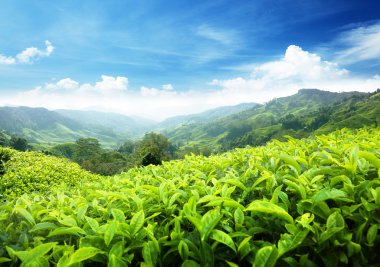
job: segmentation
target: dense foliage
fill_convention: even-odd
[[[65,157],[79,164],[85,169],[94,173],[105,175],[113,175],[129,169],[136,166],[157,165],[161,164],[163,160],[169,160],[176,157],[176,147],[172,145],[164,135],[151,132],[145,134],[143,138],[134,142],[130,140],[125,142],[117,150],[103,149],[101,146],[99,141],[94,138],[80,138],[74,143],[67,143],[54,146],[50,151],[51,154],[58,157]]]
[[[58,190],[51,194],[29,193],[22,196],[3,198],[3,203],[0,207],[0,263],[6,266],[46,266],[50,264],[60,266],[138,266],[208,266],[339,266],[343,265],[368,266],[379,262],[380,236],[378,232],[380,225],[380,131],[371,129],[352,131],[344,130],[303,140],[290,139],[286,142],[273,141],[262,147],[239,149],[217,156],[208,157],[188,156],[182,161],[164,162],[162,166],[151,166],[132,169],[126,173],[91,182],[84,180],[81,187],[63,192]],[[54,175],[52,170],[44,175]]]
[[[101,177],[89,173],[80,168],[80,166],[65,159],[59,159],[55,157],[43,155],[41,152],[19,152],[12,149],[0,147],[0,193],[6,196],[19,195],[23,193],[37,192],[46,193],[58,188],[73,187],[78,186],[85,181],[93,181],[98,179]]]

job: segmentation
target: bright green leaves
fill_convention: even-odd
[[[99,225],[98,221],[90,217],[85,216],[85,219],[93,231],[96,233],[99,231]]]
[[[188,259],[189,255],[189,248],[185,241],[181,240],[178,245],[178,251],[181,257],[184,261]]]
[[[211,232],[219,222],[222,217],[222,216],[218,210],[209,210],[201,219],[201,240],[204,241],[207,239]]]
[[[57,265],[57,267],[71,266],[77,263],[80,263],[93,257],[100,253],[103,253],[98,248],[90,247],[83,247],[85,248],[80,248],[77,250],[72,254],[70,256],[66,255],[61,258],[60,259]]]
[[[158,260],[159,252],[159,247],[157,241],[147,241],[143,246],[142,253],[145,265],[146,266],[156,266]]]
[[[271,267],[275,266],[277,259],[278,255],[278,251],[276,247],[274,246],[265,246],[258,250],[258,252],[256,254],[254,262],[252,266],[255,267]]]
[[[281,237],[281,238],[278,243],[278,255],[279,257],[287,252],[297,248],[298,246],[302,244],[303,240],[308,236],[309,230],[305,229],[301,231],[297,231],[294,235],[284,234]]]
[[[106,225],[104,235],[104,241],[107,246],[109,245],[114,237],[115,234],[118,228],[118,222],[116,221],[111,221]]]
[[[78,227],[60,227],[55,229],[48,234],[48,237],[58,236],[67,235],[77,235],[75,236],[85,235],[86,233],[82,228]]]
[[[322,233],[320,237],[319,242],[320,243],[326,242],[328,240],[334,235],[339,232],[343,230],[345,226],[345,222],[343,216],[338,212],[333,212],[328,218],[326,224],[326,230]]]
[[[13,213],[15,213],[21,215],[29,224],[33,225],[37,224],[36,223],[32,215],[25,209],[21,207],[17,206],[13,209]]]
[[[143,210],[142,210],[138,212],[132,217],[130,224],[129,229],[130,234],[132,237],[136,235],[136,234],[142,227],[144,223],[144,218],[145,218]]]
[[[237,208],[234,213],[234,221],[236,226],[242,226],[244,223],[244,212],[239,208]]]
[[[250,204],[248,206],[245,210],[246,211],[250,211],[254,213],[262,213],[275,216],[288,222],[293,223],[293,219],[284,209],[277,205],[266,201],[259,200],[255,200]]]
[[[229,247],[234,251],[236,252],[236,249],[235,244],[231,237],[227,234],[222,231],[215,229],[211,231],[210,238]]]
[[[83,181],[81,188],[63,187],[55,193],[31,193],[18,197],[5,196],[0,208],[0,265],[47,266],[169,266],[298,266],[337,265],[370,266],[378,262],[378,257],[374,250],[380,246],[379,228],[380,180],[377,169],[380,152],[380,131],[367,129],[353,132],[346,130],[330,135],[300,140],[292,139],[287,142],[274,141],[263,147],[239,149],[207,158],[193,155],[179,161],[166,162],[161,166],[138,168],[113,177],[104,177],[94,182]],[[2,243],[9,247],[1,250]],[[41,180],[41,189],[46,181]],[[36,187],[39,181],[32,181]]]
[[[20,259],[22,263],[21,266],[49,266],[49,262],[48,262],[47,258],[43,257],[58,243],[54,242],[51,242],[53,243],[48,243],[42,244],[28,251],[16,251],[9,247],[6,247],[7,250],[9,254],[13,257],[15,256]]]
[[[365,159],[372,164],[375,168],[380,169],[380,159],[374,154],[370,152],[364,151],[359,151],[358,154],[358,156],[363,158]]]
[[[369,245],[369,246],[373,246],[375,241],[377,237],[378,225],[376,224],[374,224],[370,226],[367,232],[367,241]]]
[[[282,154],[277,157],[280,159],[290,166],[292,169],[296,171],[297,175],[300,175],[301,173],[301,168],[297,161],[290,156]]]
[[[124,250],[124,242],[122,241],[119,242],[113,245],[108,255],[108,266],[113,267],[124,267],[128,266],[128,265],[123,256]]]
[[[346,199],[347,194],[343,191],[338,189],[332,188],[333,189],[326,188],[317,192],[311,199],[311,202],[312,200],[314,206],[318,205],[321,202],[329,199],[333,199],[346,200],[347,202],[347,197]]]

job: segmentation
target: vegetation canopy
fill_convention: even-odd
[[[379,263],[380,237],[378,231],[380,224],[380,131],[376,129],[343,130],[300,140],[289,137],[287,142],[273,141],[262,147],[238,149],[216,156],[207,157],[191,155],[180,161],[168,161],[159,166],[138,167],[111,177],[88,177],[70,164],[64,176],[56,172],[56,167],[69,162],[32,152],[17,152],[5,148],[2,155],[9,154],[8,161],[4,159],[5,172],[1,177],[2,203],[0,207],[0,263],[5,266],[172,266],[369,266]],[[44,175],[38,176],[34,183],[45,183],[44,177],[53,177],[54,181],[75,176],[76,184],[63,188],[55,187],[46,192],[20,187],[16,194],[7,194],[7,181],[12,173],[21,184],[33,176],[26,169],[36,172],[41,169],[38,161],[50,159],[52,163]],[[12,165],[16,163],[28,162],[17,173]]]

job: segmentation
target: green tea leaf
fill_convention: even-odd
[[[252,266],[255,267],[271,267],[275,266],[277,260],[278,254],[277,248],[274,246],[265,246],[258,250],[255,257],[254,262]]]
[[[111,242],[117,230],[118,226],[118,225],[117,221],[112,221],[107,225],[106,230],[104,234],[104,240],[106,245],[108,246]]]
[[[231,237],[227,234],[222,231],[215,229],[213,230],[212,230],[210,234],[210,238],[229,247],[236,252],[236,249],[235,244]]]
[[[367,233],[367,241],[370,246],[373,246],[375,241],[377,237],[377,232],[378,228],[377,224],[374,224],[370,226]]]
[[[97,248],[91,247],[83,247],[85,248],[80,248],[77,250],[70,256],[69,261],[69,265],[71,265],[77,263],[82,262],[93,257],[99,253],[101,253],[101,250]]]
[[[130,224],[130,232],[131,236],[135,236],[137,232],[141,229],[144,223],[144,218],[145,218],[143,209],[142,211],[137,212],[132,218]]]
[[[321,202],[330,199],[337,199],[344,198],[348,195],[343,191],[338,189],[333,188],[329,189],[330,188],[324,188],[316,193],[311,199],[313,203],[314,206],[318,205]]]
[[[28,231],[30,232],[34,232],[38,231],[49,230],[56,229],[57,227],[57,225],[53,223],[49,222],[42,222],[40,223],[39,223],[35,225],[34,226],[31,230]]]
[[[178,251],[182,259],[183,260],[187,260],[189,255],[189,249],[187,243],[182,240],[181,240],[178,245]]]
[[[147,241],[143,246],[142,253],[145,263],[151,266],[156,266],[157,261],[158,257],[158,249],[154,241]]]
[[[29,224],[33,225],[37,224],[36,223],[33,217],[28,211],[21,207],[17,207],[17,206],[13,209],[13,213],[17,213],[24,217]]]
[[[244,210],[249,211],[264,213],[273,215],[285,220],[291,223],[293,223],[293,219],[284,209],[277,205],[266,201],[258,200],[256,200],[249,204],[248,207]]]
[[[201,265],[196,262],[192,260],[187,260],[183,262],[181,266],[182,267],[201,267]]]
[[[203,216],[201,220],[201,239],[202,241],[206,240],[211,232],[214,228],[219,222],[222,217],[222,216],[218,210],[210,210],[204,215]]]
[[[301,168],[297,161],[290,156],[289,155],[282,154],[278,156],[278,157],[286,163],[291,166],[296,170],[298,175],[301,174]]]
[[[374,154],[370,152],[364,151],[359,151],[358,154],[358,156],[364,158],[373,165],[376,167],[374,168],[380,169],[380,159]]]
[[[86,233],[84,230],[79,227],[60,227],[58,228],[57,228],[48,234],[48,237],[63,235],[73,235],[80,236],[80,234],[81,234],[85,235]]]
[[[0,264],[3,263],[13,261],[11,259],[4,257],[0,257]]]
[[[119,209],[113,208],[111,211],[111,213],[116,221],[120,222],[124,222],[125,220],[125,216],[123,211]]]
[[[303,241],[306,237],[308,235],[309,231],[308,229],[304,229],[304,230],[298,232],[294,235],[284,234],[281,237],[281,238],[278,243],[278,257],[280,257],[284,254],[296,248],[300,245],[301,245]]]
[[[92,230],[96,233],[97,233],[99,229],[99,225],[98,221],[92,218],[85,216],[85,219],[90,226]]]
[[[234,220],[236,225],[243,225],[244,223],[244,212],[239,208],[237,208],[234,213]]]

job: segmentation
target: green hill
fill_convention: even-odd
[[[184,150],[199,147],[201,151],[211,148],[213,152],[224,151],[237,147],[243,147],[247,145],[261,145],[273,138],[280,138],[284,135],[291,135],[295,137],[306,137],[314,132],[324,133],[345,127],[357,128],[378,123],[380,102],[379,97],[379,92],[369,93],[350,92],[346,93],[335,93],[313,89],[301,89],[297,94],[287,97],[279,98],[247,110],[204,123],[191,123],[178,125],[176,128],[162,131],[171,141],[180,145]]]
[[[151,166],[133,169],[120,175],[92,180],[77,178],[78,187],[51,188],[48,192],[36,192],[27,188],[19,188],[26,193],[20,197],[21,192],[1,198],[0,211],[0,263],[5,266],[249,266],[374,266],[380,261],[378,252],[380,245],[380,220],[378,212],[380,208],[380,131],[376,129],[343,130],[300,140],[289,137],[287,142],[273,141],[261,147],[238,149],[213,157],[187,156],[184,160],[166,162],[161,166]],[[43,169],[35,155],[20,153],[32,157],[27,166],[19,164],[19,172],[9,169],[8,161],[23,163],[12,154],[4,166],[0,183],[4,183],[4,176],[14,174],[16,180],[30,179],[27,167],[35,171]],[[39,179],[44,183],[43,176],[60,178],[54,162]]]
[[[58,144],[68,142],[72,142],[80,138],[85,138],[90,137],[98,139],[106,147],[114,147],[118,144],[130,138],[140,135],[144,132],[141,125],[135,122],[130,118],[122,115],[109,113],[77,111],[51,111],[44,108],[14,107],[0,107],[0,129],[12,134],[20,135],[24,137],[35,146],[49,147]]]

